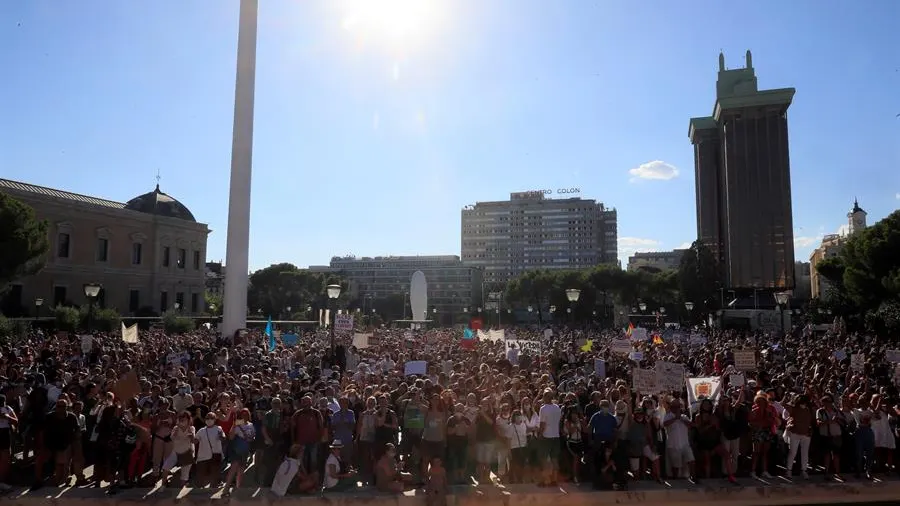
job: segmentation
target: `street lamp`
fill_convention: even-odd
[[[785,331],[784,310],[788,304],[790,296],[789,292],[777,292],[773,295],[778,306],[781,322],[781,329],[783,335]]]
[[[659,309],[659,313],[664,315],[666,312],[666,308],[664,307],[660,307]]]
[[[336,284],[329,284],[326,288],[326,292],[329,299],[329,304],[331,311],[331,320],[332,318],[330,333],[330,339],[331,361],[335,361],[334,353],[335,349],[335,331],[334,324],[336,316],[333,308],[336,306],[336,301],[339,297],[341,292],[341,286]]]
[[[645,311],[646,311],[647,306],[645,302],[640,302],[638,305],[639,310],[643,313]]]
[[[83,285],[84,296],[88,299],[89,306],[88,321],[88,331],[93,332],[93,308],[94,302],[99,295],[103,285],[96,283],[89,283]]]
[[[34,300],[34,304],[36,308],[35,324],[36,326],[38,322],[40,317],[40,311],[44,301],[43,300],[42,298],[35,298]]]
[[[694,307],[694,303],[689,301],[688,301],[684,303],[684,305],[687,311],[690,312],[692,311]]]

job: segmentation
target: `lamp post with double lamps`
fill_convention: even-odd
[[[573,308],[577,303],[580,297],[581,290],[573,288],[570,288],[565,291],[567,299],[570,304],[568,311],[571,316],[570,320],[574,323],[574,313]]]
[[[341,291],[341,286],[336,284],[330,284],[326,286],[326,291],[329,301],[329,310],[331,314],[330,345],[331,356],[332,360],[335,360],[334,354],[335,348],[335,328],[336,314],[335,310],[336,306],[336,302],[340,295]]]
[[[35,298],[34,300],[34,304],[36,309],[35,321],[35,325],[36,327],[39,323],[41,307],[42,307],[44,301],[43,298]]]
[[[687,312],[687,317],[688,315],[687,321],[688,325],[691,325],[693,321],[692,316],[692,311],[694,307],[694,303],[690,301],[685,301],[684,306]]]
[[[780,324],[782,335],[785,333],[785,324],[784,320],[785,310],[789,304],[790,294],[789,292],[776,292],[774,295],[775,300],[778,307],[781,324]]]
[[[94,304],[102,289],[102,285],[98,283],[88,283],[83,286],[84,294],[88,301],[88,331],[93,333],[93,310]]]

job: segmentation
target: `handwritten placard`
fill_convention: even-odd
[[[610,352],[626,355],[630,354],[633,350],[633,347],[631,341],[627,339],[616,339],[611,342],[610,347]]]
[[[657,386],[662,391],[668,392],[673,391],[679,391],[684,388],[684,367],[682,364],[660,361],[656,363],[655,369],[657,374]]]
[[[740,371],[752,371],[756,370],[756,354],[754,350],[737,350],[733,352],[735,368]]]
[[[862,372],[864,369],[866,359],[865,354],[856,353],[851,355],[851,363],[850,365],[852,370],[858,372]]]
[[[632,371],[633,379],[633,387],[636,392],[645,393],[657,393],[659,389],[657,383],[657,372],[651,369],[641,369],[637,368]]]

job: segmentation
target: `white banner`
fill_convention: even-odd
[[[369,347],[369,339],[373,334],[355,333],[352,340],[352,345],[358,349],[365,349]]]
[[[718,399],[721,393],[721,385],[719,377],[704,377],[700,378],[687,378],[685,384],[687,391],[687,400],[693,411],[701,399],[709,399],[715,403]]]
[[[851,355],[851,362],[850,366],[852,371],[859,372],[863,372],[866,358],[865,354],[860,354],[856,353]]]
[[[122,341],[126,343],[130,343],[134,344],[138,343],[138,326],[136,323],[129,327],[126,327],[124,323],[121,323],[121,329]]]
[[[541,345],[540,341],[532,340],[506,340],[505,342],[507,351],[511,349],[518,349],[522,353],[528,353],[532,355],[539,355],[541,350]]]

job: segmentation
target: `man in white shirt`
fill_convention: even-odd
[[[669,408],[663,419],[663,425],[667,434],[666,447],[666,453],[668,466],[672,472],[671,476],[680,477],[685,469],[689,469],[691,481],[696,481],[695,474],[694,458],[689,439],[689,428],[691,423],[688,417],[682,413],[681,403],[679,399],[673,399],[669,404]]]
[[[544,483],[551,485],[555,485],[557,481],[558,465],[561,450],[560,441],[560,424],[562,416],[562,412],[560,406],[553,402],[551,390],[545,390],[543,396],[543,404],[539,411],[539,418],[540,422],[539,433],[541,437],[540,441],[543,447],[538,451],[544,458],[543,465],[548,481]]]

